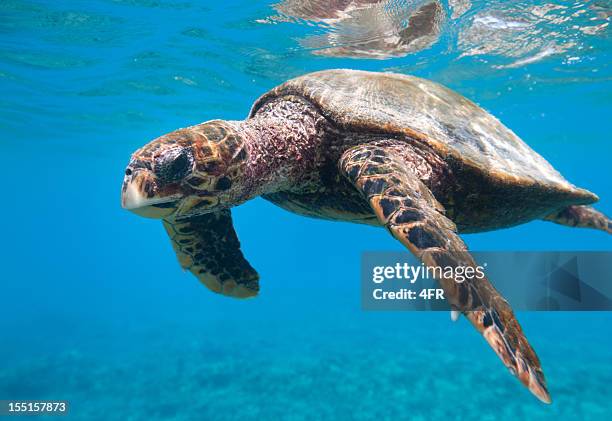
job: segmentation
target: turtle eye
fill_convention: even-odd
[[[155,175],[164,183],[170,183],[178,181],[184,178],[189,172],[191,168],[193,160],[191,152],[185,148],[174,149],[163,154],[158,157],[155,162]]]

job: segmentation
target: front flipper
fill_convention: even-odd
[[[171,240],[181,266],[194,274],[202,283],[215,292],[234,297],[243,298],[257,295],[259,288],[259,276],[244,257],[240,249],[240,244],[233,228],[230,210],[224,210],[178,221],[174,220],[164,220],[163,224]]]
[[[371,144],[355,147],[345,152],[340,161],[340,170],[368,200],[378,218],[391,233],[417,257],[430,268],[460,267],[476,267],[476,263],[469,253],[465,244],[457,234],[455,224],[444,215],[442,206],[423,183],[413,173],[409,166],[388,147]],[[484,337],[511,372],[543,402],[551,403],[538,357],[529,344],[509,305],[485,277],[480,279],[476,277],[460,282],[451,277],[437,277],[452,308],[463,313]]]

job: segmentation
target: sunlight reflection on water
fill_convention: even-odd
[[[382,58],[400,57],[429,48],[439,40],[444,31],[452,38],[446,53],[457,57],[489,55],[501,60],[500,67],[517,67],[538,61],[551,55],[588,49],[590,36],[603,36],[609,25],[610,3],[601,1],[543,3],[498,1],[494,2],[471,2],[467,0],[452,0],[447,3],[428,0],[337,0],[333,1],[311,0],[286,0],[274,5],[279,14],[258,21],[262,23],[291,22],[315,27],[315,34],[302,38],[299,43],[314,54],[330,56]]]

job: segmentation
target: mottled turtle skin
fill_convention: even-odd
[[[232,223],[230,209],[258,195],[296,214],[333,220],[354,222],[382,226],[428,267],[477,266],[458,233],[494,230],[541,218],[564,225],[595,228],[612,234],[612,223],[606,216],[587,205],[598,200],[594,194],[570,184],[544,159],[489,113],[464,97],[434,82],[405,75],[347,70],[327,70],[292,79],[258,98],[245,121],[214,120],[162,135],[134,153],[127,168],[122,189],[122,206],[142,216],[162,219],[181,264],[214,292],[235,297],[249,297],[259,293],[259,276],[244,257]],[[438,278],[455,316],[462,312],[488,342],[512,373],[542,401],[551,402],[540,363],[509,306],[486,277],[462,282],[442,277]]]

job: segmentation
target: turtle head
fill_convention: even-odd
[[[122,207],[139,215],[151,218],[164,218],[168,217],[181,218],[208,213],[228,208],[242,201],[244,193],[240,187],[247,156],[243,140],[233,123],[216,120],[174,131],[152,141],[134,153],[126,170],[122,188]]]

